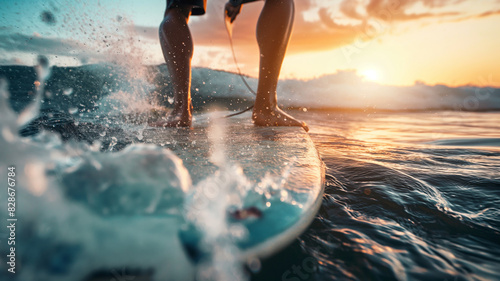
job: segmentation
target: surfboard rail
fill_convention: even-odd
[[[288,202],[275,202],[274,206],[263,211],[263,218],[243,223],[249,230],[249,238],[240,245],[241,260],[247,260],[253,258],[266,258],[284,248],[305,231],[315,217],[321,205],[324,189],[325,167],[314,144],[308,134],[301,127],[258,127],[251,124],[249,114],[226,120],[224,145],[228,159],[240,165],[249,181],[257,182],[269,174],[280,175],[285,169],[289,169],[282,187],[294,196],[293,205]],[[163,143],[181,158],[191,174],[194,185],[216,171],[218,167],[209,161],[210,145],[208,134],[209,120],[198,116],[193,129],[153,129],[144,135],[147,141],[157,143]]]

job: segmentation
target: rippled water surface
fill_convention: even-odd
[[[421,113],[344,113],[308,112],[299,117],[308,122],[311,128],[310,134],[327,167],[325,194],[320,212],[308,231],[297,242],[265,265],[261,278],[289,280],[500,280],[500,162],[500,137],[499,130],[500,113],[473,113],[451,112]]]
[[[326,184],[322,207],[309,229],[291,245],[273,257],[249,266],[254,280],[500,280],[500,138],[499,129],[500,113],[445,111],[428,112],[354,113],[319,111],[299,112],[290,112],[310,125],[310,135],[326,165]],[[137,118],[135,125],[111,118],[115,111],[129,117],[138,109],[151,113],[148,102],[140,103],[119,91],[110,97],[106,94],[98,95],[91,87],[72,94],[73,88],[68,88],[57,96],[33,103],[34,107],[18,117],[9,109],[6,99],[11,91],[11,105],[18,111],[27,105],[30,100],[19,86],[32,85],[10,78],[11,88],[7,89],[7,83],[0,83],[0,103],[2,119],[2,165],[19,162],[20,167],[26,166],[25,179],[36,179],[28,185],[39,189],[26,189],[26,202],[51,202],[48,190],[55,190],[56,186],[48,184],[43,165],[48,160],[68,166],[77,165],[69,161],[84,143],[99,140],[97,144],[84,150],[87,158],[97,160],[113,156],[105,153],[124,150],[132,144],[142,142],[144,138],[145,120]],[[169,239],[159,235],[147,239],[153,247],[159,248]],[[33,280],[40,279],[37,262],[43,263],[45,257],[39,256],[33,263]],[[126,255],[122,255],[124,262],[115,257],[102,256],[99,261],[114,261],[121,266],[128,260]],[[149,265],[157,264],[156,271],[164,268],[157,257],[147,253],[152,262],[141,260]],[[77,210],[75,203],[61,199],[61,210]],[[138,237],[150,237],[140,232],[131,232],[130,241],[136,241]],[[16,134],[18,127],[36,117],[40,111],[42,115]],[[58,240],[52,236],[54,243],[82,233],[76,230]],[[122,171],[130,161],[120,161],[113,171]],[[139,165],[136,169],[144,169],[138,175],[145,177],[148,167]],[[66,220],[56,220],[61,230],[66,228]],[[54,132],[58,136],[43,134],[36,136],[42,130]],[[44,87],[36,87],[37,97],[41,97]],[[55,207],[43,208],[50,217]],[[30,253],[35,248],[27,248],[27,257],[34,257]],[[93,220],[81,224],[86,230]],[[108,89],[100,84],[95,89]],[[19,136],[30,137],[21,142]],[[40,198],[38,191],[47,195]],[[44,222],[38,218],[33,223]],[[69,160],[56,162],[60,158]],[[32,216],[40,217],[36,211]],[[129,108],[130,103],[138,106]],[[69,142],[63,145],[60,140]]]

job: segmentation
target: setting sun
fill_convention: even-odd
[[[380,72],[374,69],[365,69],[367,70],[362,70],[361,69],[360,74],[364,79],[365,80],[373,82],[379,82],[380,78]]]

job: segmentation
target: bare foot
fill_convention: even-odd
[[[192,115],[188,112],[180,112],[176,110],[173,110],[170,114],[165,117],[155,121],[149,122],[148,123],[149,126],[156,127],[191,127],[192,119]]]
[[[295,126],[302,127],[306,132],[310,131],[306,123],[298,120],[286,113],[282,110],[277,107],[273,109],[258,110],[254,109],[252,116],[253,123],[258,126]]]

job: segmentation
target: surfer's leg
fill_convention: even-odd
[[[300,126],[309,131],[306,124],[288,115],[277,106],[277,85],[282,64],[286,51],[292,29],[294,17],[294,4],[293,0],[266,0],[265,4],[258,21],[257,28],[257,39],[260,51],[260,56],[259,83],[252,118],[255,124],[261,126]]]
[[[191,62],[193,51],[193,44],[191,34],[187,24],[192,10],[192,6],[188,5],[177,4],[166,10],[164,18],[160,26],[159,32],[161,45],[163,53],[172,82],[174,93],[174,108],[171,113],[162,120],[150,123],[151,126],[170,127],[187,127],[191,126],[192,114],[192,109],[190,88],[191,84]]]

